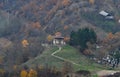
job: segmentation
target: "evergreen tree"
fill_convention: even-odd
[[[93,44],[94,43],[97,41],[97,37],[96,34],[93,29],[85,28],[81,29],[80,29],[77,31],[76,32],[72,31],[70,35],[70,45],[75,46],[80,46],[80,48],[83,52],[87,47],[87,42],[89,42]]]
[[[78,40],[77,33],[73,31],[72,31],[70,35],[71,39],[70,40],[70,45],[74,46],[78,45],[79,38]]]

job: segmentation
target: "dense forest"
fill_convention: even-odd
[[[94,61],[102,65],[107,65],[114,68],[119,67],[120,59],[120,36],[119,38],[120,32],[120,4],[119,6],[120,2],[119,0],[0,0],[0,71],[1,75],[10,75],[12,76],[10,71],[16,71],[12,68],[18,66],[19,71],[17,70],[15,75],[20,75],[21,70],[27,71],[27,74],[30,69],[26,69],[22,67],[27,63],[32,60],[34,60],[46,51],[51,47],[51,48],[54,46],[46,47],[42,45],[45,44],[46,46],[46,43],[51,45],[53,38],[54,40],[54,35],[59,35],[59,34],[64,37],[64,40],[67,44],[72,46],[80,51],[79,53],[81,53],[87,57],[87,58],[96,59],[98,59]],[[38,67],[33,66],[36,71],[33,72],[37,72],[38,76],[40,72],[41,77],[45,76],[46,77],[46,72],[51,77],[59,77],[63,76],[63,72],[55,69],[57,67],[51,67],[49,68],[48,69],[46,65],[43,70],[38,70]],[[101,10],[107,13],[111,16],[114,18],[112,19],[108,19],[103,15],[100,14]],[[114,63],[108,63],[108,60],[103,61],[103,58],[107,59],[106,58],[109,54],[110,58],[110,61],[116,62]],[[83,70],[81,71],[83,72],[87,72],[89,77],[91,72]],[[42,63],[36,62],[36,66]],[[28,66],[32,67],[32,64],[29,63]],[[75,74],[82,73],[81,72],[77,71],[79,72],[75,72]],[[70,72],[69,70],[68,72],[64,74],[64,75]],[[43,72],[43,75],[41,75],[41,72]],[[51,70],[55,70],[53,71],[51,73]],[[7,77],[11,77],[9,76],[4,76]]]

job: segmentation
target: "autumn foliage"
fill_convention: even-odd
[[[114,35],[110,32],[108,35],[108,39],[113,39],[114,37]]]
[[[30,70],[28,74],[28,77],[37,77],[37,72],[35,70],[31,69]]]
[[[27,77],[28,74],[26,70],[22,70],[20,74],[20,77]]]
[[[49,42],[53,40],[53,36],[52,35],[48,35],[47,38],[47,39]]]
[[[40,29],[41,28],[41,24],[38,22],[34,22],[36,23],[32,23],[32,27],[36,29]]]
[[[29,45],[28,41],[24,39],[23,41],[22,39],[22,43],[23,47],[27,47]]]
[[[62,3],[65,7],[66,6],[70,4],[70,0],[63,0]]]
[[[116,35],[115,35],[111,32],[107,34],[107,37],[102,41],[105,43],[117,37]]]
[[[91,4],[94,4],[95,2],[95,0],[89,0],[90,5]]]
[[[69,42],[70,38],[71,37],[64,37],[64,41],[67,42]]]

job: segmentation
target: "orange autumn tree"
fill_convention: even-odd
[[[89,0],[90,5],[91,4],[94,4],[95,2],[95,0]]]
[[[27,77],[28,74],[26,70],[22,70],[20,74],[20,77]]]
[[[107,37],[102,41],[105,43],[115,38],[115,36],[111,31],[110,33],[108,33]]]
[[[22,39],[22,43],[23,47],[27,47],[29,45],[28,41],[24,39],[23,41]]]
[[[38,22],[34,22],[36,23],[32,23],[32,27],[36,29],[40,29],[41,28],[41,24]]]
[[[49,42],[53,40],[53,36],[52,35],[48,35],[47,37],[47,41],[49,41]]]
[[[37,77],[37,71],[36,71],[32,69],[31,68],[28,74],[28,77]]]
[[[66,6],[70,4],[70,0],[63,0],[62,3],[65,7]]]
[[[67,42],[69,42],[70,38],[71,37],[64,37],[64,41]]]
[[[114,37],[113,33],[111,31],[108,35],[108,39],[113,39]]]

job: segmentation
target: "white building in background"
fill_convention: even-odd
[[[103,10],[98,13],[103,16],[107,19],[111,19],[110,20],[114,19],[114,16],[113,15],[109,15],[111,14],[107,12]]]
[[[108,16],[110,14],[106,12],[102,10],[102,11],[99,12],[100,15],[104,16]]]
[[[55,36],[53,40],[53,45],[65,45],[66,44],[64,40],[64,37],[60,36]]]

